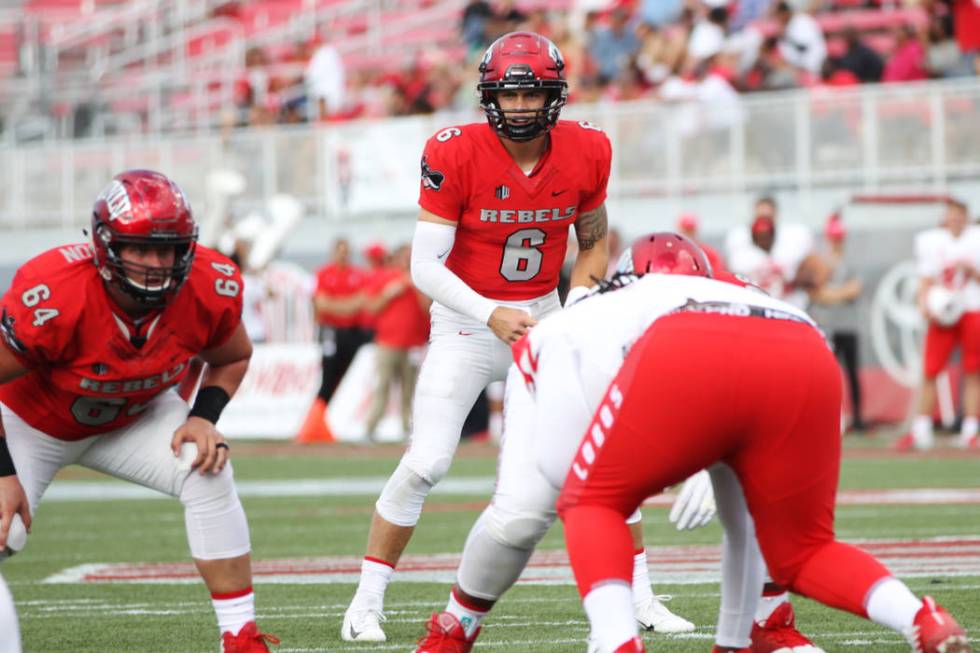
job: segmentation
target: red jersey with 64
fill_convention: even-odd
[[[22,265],[0,303],[0,333],[7,348],[32,372],[0,386],[0,401],[29,425],[59,440],[76,440],[118,429],[135,421],[155,397],[178,384],[186,376],[189,360],[200,352],[225,343],[241,321],[243,280],[237,267],[220,253],[198,245],[187,280],[169,303],[157,313],[150,313],[140,327],[142,342],[138,347],[131,337],[135,327],[111,301],[92,259],[92,249],[88,243],[53,248]]]
[[[593,210],[604,203],[611,162],[611,146],[604,132],[587,122],[561,121],[550,131],[550,147],[530,175],[520,169],[487,123],[445,128],[427,142],[421,164],[420,206],[434,215],[457,223],[456,240],[445,264],[478,294],[491,299],[518,301],[539,297],[555,290],[565,254],[569,228],[581,213]]]

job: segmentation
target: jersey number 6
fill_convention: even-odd
[[[511,234],[506,240],[500,267],[500,274],[509,281],[516,282],[528,281],[537,275],[541,269],[543,254],[540,248],[544,243],[546,238],[545,232],[540,229],[529,228],[519,230]]]

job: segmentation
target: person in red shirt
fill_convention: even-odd
[[[367,302],[367,307],[375,316],[374,324],[377,364],[377,385],[367,419],[367,435],[372,438],[386,408],[391,385],[398,382],[401,392],[401,414],[403,433],[410,432],[411,409],[417,371],[411,356],[412,350],[426,344],[429,334],[429,320],[428,309],[432,301],[416,289],[412,283],[410,273],[411,248],[407,245],[399,248],[392,255],[390,264],[377,273],[367,291],[372,296]]]
[[[364,327],[364,297],[363,292],[368,276],[364,269],[350,264],[350,244],[345,238],[338,238],[334,244],[332,260],[317,270],[313,303],[322,350],[322,383],[296,437],[296,441],[304,443],[332,441],[333,437],[327,428],[325,416],[327,405],[360,347],[370,341],[370,334]]]
[[[197,228],[188,203],[179,187],[161,173],[134,169],[117,175],[94,203],[91,242],[51,249],[21,265],[0,303],[0,551],[5,547],[17,517],[30,532],[31,518],[54,475],[66,465],[77,464],[178,497],[183,505],[191,555],[212,596],[224,652],[267,652],[266,641],[278,641],[259,632],[255,623],[248,524],[235,488],[227,443],[214,425],[245,374],[253,348],[241,322],[243,282],[238,268],[225,256],[197,244]],[[191,410],[176,392],[168,392],[185,378],[194,356],[209,364]]]

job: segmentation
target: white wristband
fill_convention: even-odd
[[[574,286],[568,291],[564,305],[565,307],[569,307],[590,293],[592,289],[591,287],[583,286]]]
[[[417,222],[412,245],[411,268],[412,279],[417,288],[434,300],[483,324],[487,324],[497,304],[491,300],[481,296],[450,270],[445,267],[445,262],[454,244],[456,227],[422,220]]]

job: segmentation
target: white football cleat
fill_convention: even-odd
[[[641,629],[646,630],[652,630],[657,633],[671,634],[691,632],[695,630],[694,624],[687,620],[671,612],[661,601],[667,601],[671,598],[668,594],[664,596],[657,596],[634,605],[634,614]]]
[[[386,642],[386,636],[380,624],[387,620],[381,611],[367,609],[357,609],[349,608],[344,616],[341,632],[341,636],[344,641],[365,642]]]

